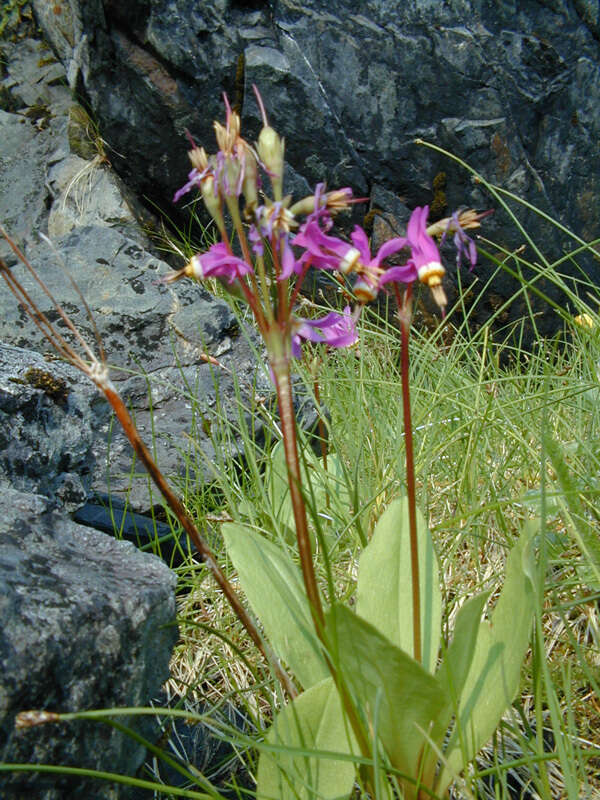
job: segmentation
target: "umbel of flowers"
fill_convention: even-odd
[[[405,237],[397,237],[385,242],[376,254],[372,256],[366,232],[356,225],[348,242],[330,234],[334,216],[358,201],[348,187],[327,192],[324,184],[318,184],[315,193],[294,203],[290,195],[283,196],[284,141],[269,124],[260,95],[256,92],[264,125],[254,146],[241,137],[239,115],[231,109],[225,96],[226,124],[214,122],[218,151],[212,156],[193,142],[189,155],[193,167],[186,183],[175,195],[175,202],[192,189],[197,189],[222,238],[203,253],[196,254],[184,268],[168,280],[173,281],[185,276],[197,279],[216,278],[231,292],[243,296],[250,306],[266,343],[273,371],[279,358],[299,357],[302,339],[325,343],[331,347],[345,347],[356,342],[355,324],[361,305],[375,299],[386,284],[399,283],[405,286],[419,280],[431,289],[436,302],[442,309],[447,304],[441,281],[445,273],[438,248],[427,227],[428,207],[416,208],[411,215]],[[354,310],[347,307],[341,312],[331,312],[321,319],[305,320],[294,313],[294,303],[310,267],[338,273],[350,278],[356,302]],[[464,233],[464,227],[478,227],[480,216],[471,212],[467,215],[455,215],[432,226],[435,231],[455,233],[455,242],[474,264],[476,256],[474,246]],[[229,212],[239,243],[238,254],[234,253],[225,221],[225,209]],[[402,266],[387,266],[386,259],[402,250],[409,253]]]

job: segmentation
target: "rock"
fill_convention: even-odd
[[[204,714],[214,722],[210,726],[187,719],[161,717],[161,722],[166,752],[183,766],[191,765],[216,787],[223,798],[239,798],[242,790],[253,791],[254,781],[240,758],[235,745],[230,743],[221,731],[235,729],[243,736],[251,736],[256,731],[251,721],[245,713],[229,702],[221,702],[217,708],[195,702],[188,697],[183,702],[184,709],[191,714]],[[155,768],[163,783],[176,787],[186,787],[188,783],[182,774],[166,763],[157,760]],[[164,691],[159,698],[160,706],[168,708],[182,707],[182,699],[176,695],[170,699]]]
[[[92,448],[94,436],[92,426],[92,407],[95,397],[93,387],[72,367],[54,362],[48,362],[39,354],[19,348],[0,344],[0,486],[11,486],[19,491],[46,496],[68,510],[83,504],[89,489],[94,462]]]
[[[7,67],[0,83],[19,112],[0,112],[0,138],[3,142],[0,175],[0,219],[21,245],[53,293],[97,352],[95,333],[81,297],[88,303],[112,368],[111,374],[132,410],[140,430],[166,475],[202,482],[215,455],[210,425],[223,414],[238,420],[237,380],[243,398],[251,394],[257,365],[251,348],[227,304],[214,298],[202,287],[184,281],[173,288],[156,282],[171,272],[170,266],[153,252],[149,241],[137,224],[140,209],[103,156],[93,124],[81,106],[73,103],[65,83],[65,71],[38,42],[26,40],[17,44],[2,44]],[[114,427],[106,404],[94,395],[91,422],[94,435],[93,450],[97,467],[89,482],[96,491],[126,494],[136,510],[146,510],[161,500],[150,488],[145,473],[133,472],[132,449],[118,426]],[[0,293],[0,339],[11,345],[46,352],[51,347],[6,290]],[[56,311],[2,239],[0,252],[53,322],[59,318]],[[42,103],[46,110],[43,125],[37,125],[29,113],[28,102]],[[201,357],[203,353],[218,358],[226,369],[217,371]],[[60,490],[65,498],[79,495],[72,483]],[[37,232],[49,233],[54,244],[40,243]],[[23,487],[29,490],[57,492],[59,487]],[[258,386],[268,390],[268,377],[258,378]],[[182,461],[182,450],[191,454],[194,464]],[[54,83],[62,79],[61,94],[56,95]],[[61,320],[57,327],[69,338]],[[67,275],[77,282],[80,296]],[[39,60],[46,64],[40,75]]]
[[[4,762],[62,764],[134,775],[146,755],[144,748],[109,726],[85,722],[47,725],[16,732],[14,728],[15,714],[28,708],[61,711],[147,705],[168,675],[169,654],[176,640],[174,587],[177,578],[158,558],[139,552],[130,544],[80,526],[48,508],[50,503],[39,495],[25,494],[4,487],[0,490],[3,512],[0,522],[0,611],[3,622],[0,638],[0,746]],[[0,781],[2,800],[84,798],[126,798],[127,792],[121,787],[84,778],[4,772]],[[137,718],[121,718],[121,722],[145,734],[149,728]]]
[[[99,160],[86,160],[72,154],[49,168],[48,184],[56,195],[50,211],[47,225],[49,237],[54,240],[64,236],[74,228],[104,222],[112,226],[133,228],[136,223],[136,218],[124,197],[124,193],[116,176],[111,171],[103,169]]]
[[[376,185],[405,200],[408,207],[435,202],[439,214],[465,204],[485,208],[493,204],[465,170],[441,154],[414,144],[418,136],[454,153],[492,181],[530,201],[590,241],[600,234],[600,153],[595,146],[600,128],[600,61],[597,44],[599,19],[597,4],[580,0],[530,4],[460,0],[445,3],[413,2],[310,0],[304,3],[222,3],[199,7],[190,0],[135,0],[125,8],[113,2],[73,0],[63,15],[53,14],[46,0],[33,0],[40,25],[67,68],[71,86],[84,85],[104,135],[119,154],[112,163],[129,184],[165,208],[188,172],[183,131],[187,126],[201,144],[213,149],[212,118],[222,116],[221,93],[225,89],[242,113],[245,134],[255,138],[260,124],[251,84],[258,84],[274,125],[284,136],[293,176],[311,185],[324,178],[331,186],[349,184],[366,195]],[[553,261],[572,243],[561,232],[521,209],[519,215],[526,229]],[[481,323],[519,284],[501,272],[471,316]],[[523,238],[506,215],[499,212],[486,223],[486,236],[508,248],[523,244]],[[591,283],[600,282],[599,261],[580,256]],[[561,322],[552,311],[537,323],[541,331],[555,329]],[[502,325],[526,312],[526,304],[516,302]],[[482,286],[496,267],[490,261],[478,268]],[[444,202],[432,184],[445,172]],[[553,298],[565,301],[550,281],[541,287]],[[543,302],[532,296],[533,310],[548,310]],[[530,247],[522,257],[537,260]]]
[[[168,524],[151,517],[132,512],[128,505],[116,497],[94,493],[83,506],[77,509],[73,515],[73,521],[114,536],[115,530],[119,531],[119,538],[124,539],[145,550],[154,552],[172,568],[178,567],[195,555],[195,548],[186,537],[182,537]]]
[[[201,477],[214,455],[209,420],[224,413],[235,420],[238,414],[235,381],[239,379],[243,393],[250,389],[256,363],[251,347],[239,336],[240,330],[228,305],[211,297],[201,286],[187,282],[173,288],[156,281],[171,272],[169,267],[116,229],[104,225],[75,227],[55,245],[78,286],[81,296],[60,270],[49,266],[58,257],[44,245],[29,248],[30,261],[41,272],[48,287],[96,352],[95,333],[81,297],[85,298],[112,369],[111,376],[135,414],[138,428],[155,454],[160,467],[170,476],[192,469],[182,461],[182,438],[193,430],[194,420],[207,420],[195,425],[195,444],[189,443],[192,454],[196,446],[206,453],[207,461],[196,469]],[[146,474],[132,478],[132,450],[118,426],[113,429],[106,405],[95,402],[92,425],[98,433],[94,442],[94,454],[100,469],[93,477],[92,487],[101,491],[127,492],[136,509],[146,509],[160,500],[150,498]],[[15,346],[47,351],[49,346],[39,331],[6,291],[0,294],[0,339]],[[22,267],[15,267],[25,289],[36,298],[41,310],[54,320],[58,318],[52,304]],[[214,379],[215,368],[200,358],[203,351],[218,358],[230,372],[220,371],[218,385]],[[60,320],[57,325],[66,338],[72,338]],[[258,383],[268,386],[266,374]],[[191,392],[193,401],[184,397]]]

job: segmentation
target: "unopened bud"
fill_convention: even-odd
[[[202,180],[200,188],[204,203],[207,210],[216,223],[221,235],[225,230],[225,224],[222,211],[221,202],[221,198],[216,190],[215,177],[211,174]]]
[[[293,204],[290,209],[290,212],[295,216],[301,215],[306,216],[313,213],[315,209],[315,195],[309,195]]]
[[[595,325],[593,318],[587,313],[577,314],[573,319],[574,323],[580,327],[585,328],[594,329]]]
[[[274,129],[267,125],[262,128],[257,145],[257,149],[259,156],[269,173],[273,192],[273,196],[276,201],[282,200],[283,173],[284,167],[284,150],[285,148],[284,139],[279,136]]]
[[[251,149],[247,145],[245,148],[245,169],[242,187],[245,203],[244,214],[248,220],[252,217],[258,205],[258,171],[256,159]]]

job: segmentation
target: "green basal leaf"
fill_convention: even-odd
[[[512,702],[518,690],[522,663],[529,644],[534,607],[536,569],[532,552],[532,540],[540,524],[536,522],[526,523],[524,531],[508,557],[504,585],[491,618],[491,623],[485,621],[480,623],[471,664],[461,693],[457,723],[446,748],[446,765],[441,774],[436,790],[441,796],[455,775],[466,762],[471,760],[492,735],[506,709]],[[462,658],[456,658],[458,674],[466,668]],[[475,606],[472,610],[473,617],[476,612]]]
[[[354,754],[358,752],[344,715],[338,693],[331,678],[327,678],[297,697],[279,713],[266,738],[268,744],[285,748],[276,752],[263,751],[260,756],[258,771],[257,790],[257,800],[347,800],[354,784],[355,768],[351,759],[343,760],[336,759],[334,753]],[[286,752],[287,748],[294,749],[294,753]]]
[[[438,716],[432,729],[430,736],[438,749],[429,749],[423,769],[423,782],[427,785],[431,785],[434,779],[441,749],[451,722],[458,709],[460,699],[471,665],[477,641],[483,609],[490,593],[482,593],[465,602],[457,614],[452,641],[444,653],[437,671],[436,676],[445,690],[448,698],[448,703]]]
[[[443,656],[436,674],[452,701],[453,708],[449,709],[447,722],[443,725],[445,729],[450,722],[451,716],[458,707],[458,703],[464,688],[472,662],[475,651],[483,610],[490,593],[486,592],[469,599],[458,611],[452,641]]]
[[[420,767],[420,754],[427,740],[427,736],[442,709],[447,705],[448,699],[439,681],[411,657],[394,645],[373,626],[342,605],[335,605],[327,615],[326,634],[331,646],[331,657],[355,700],[359,711],[366,715],[370,731],[375,729],[392,765],[403,773],[417,777]]]
[[[391,503],[377,523],[371,541],[362,553],[359,565],[357,595],[357,613],[373,625],[394,644],[407,653],[413,656],[412,579],[409,530],[408,501],[404,498]],[[441,597],[437,559],[429,531],[421,514],[417,511],[417,523],[421,612],[422,652],[422,663],[430,672],[434,672],[437,661],[441,630]]]
[[[289,492],[285,454],[282,442],[278,442],[272,449],[267,464],[264,479],[264,485],[275,516],[293,531],[293,512]]]
[[[228,553],[237,571],[241,585],[255,614],[262,623],[267,637],[277,654],[288,664],[306,689],[326,677],[329,673],[314,631],[309,608],[300,571],[290,558],[281,548],[252,529],[242,525],[228,523],[221,526]]]

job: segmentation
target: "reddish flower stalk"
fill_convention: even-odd
[[[421,630],[420,597],[420,582],[416,509],[415,473],[410,396],[409,363],[409,340],[412,309],[412,284],[408,285],[402,296],[396,282],[394,289],[398,307],[398,315],[401,332],[401,376],[403,409],[407,496],[408,503],[412,585],[413,647],[413,654],[416,661],[421,662],[422,653]]]
[[[290,371],[290,357],[273,357],[271,352],[271,365],[275,381],[283,442],[288,476],[288,480],[296,530],[296,534],[303,578],[314,625],[319,638],[323,639],[324,615],[314,569],[306,509],[301,489],[301,475],[297,441],[296,425]]]

